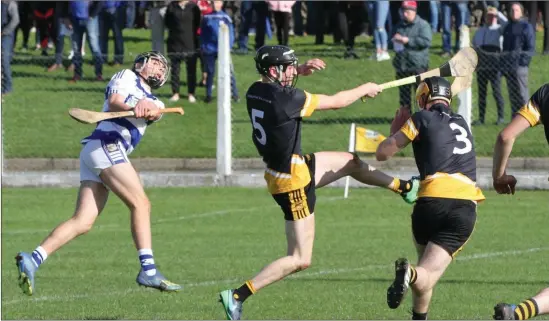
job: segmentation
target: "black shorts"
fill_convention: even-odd
[[[304,187],[297,190],[272,195],[273,197],[284,213],[285,220],[290,221],[296,221],[305,218],[314,212],[316,200],[315,185],[315,157],[313,153],[304,155],[305,162],[308,167],[311,178],[311,181]]]
[[[476,203],[470,200],[424,197],[426,198],[420,198],[416,201],[412,215],[412,231],[417,244],[421,245],[425,245],[429,242],[439,245],[454,257],[459,253],[472,234],[476,223]]]

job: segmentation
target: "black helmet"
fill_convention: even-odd
[[[168,77],[170,70],[170,66],[168,61],[164,55],[159,52],[155,51],[149,51],[140,54],[135,58],[134,63],[132,70],[133,71],[140,75],[151,88],[154,89],[160,88],[166,81]],[[165,66],[163,77],[161,79],[156,76],[158,75],[149,76],[145,79],[140,73],[150,60],[151,59],[157,60]],[[136,65],[141,62],[141,67],[137,68]]]
[[[256,63],[256,68],[259,73],[272,81],[284,86],[281,82],[281,75],[286,72],[287,67],[291,65],[297,68],[298,59],[293,50],[287,46],[277,45],[272,46],[270,45],[265,45],[257,50],[256,55],[254,59]],[[277,68],[278,72],[278,77],[275,79],[270,75],[269,70],[273,66]],[[291,83],[285,86],[293,88],[297,81],[297,73],[292,79],[285,80]]]
[[[420,104],[421,101],[424,104],[437,99],[444,100],[450,104],[452,99],[451,84],[445,78],[441,77],[434,76],[434,77],[427,78],[420,83],[416,91],[416,100],[420,106],[420,108],[424,108]]]

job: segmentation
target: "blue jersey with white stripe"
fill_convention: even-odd
[[[113,142],[119,141],[124,145],[127,154],[130,154],[135,148],[143,136],[150,122],[142,118],[118,118],[99,122],[96,128],[91,135],[83,139],[82,144],[94,139]],[[111,79],[105,90],[105,99],[102,111],[109,111],[109,105],[108,100],[111,95],[115,93],[121,95],[125,98],[125,103],[134,108],[138,101],[142,99],[148,99],[154,101],[159,108],[164,108],[164,104],[142,86],[139,76],[131,70],[125,69],[115,74]]]

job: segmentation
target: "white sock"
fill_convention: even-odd
[[[39,246],[33,251],[32,256],[33,260],[37,267],[39,266],[47,259],[48,255],[44,249],[40,246]]]
[[[148,276],[152,276],[156,274],[156,268],[153,256],[152,249],[140,249],[138,251],[140,263],[142,268]]]

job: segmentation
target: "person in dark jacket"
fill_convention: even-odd
[[[520,3],[512,3],[510,11],[510,20],[503,30],[503,54],[501,64],[503,71],[503,75],[506,79],[512,110],[512,117],[527,102],[530,97],[528,87],[528,73],[529,67],[535,48],[535,36],[533,28],[531,24],[523,18],[524,10]]]
[[[175,101],[179,100],[180,75],[180,65],[183,60],[186,64],[187,74],[188,98],[190,103],[196,102],[195,93],[198,55],[197,50],[199,48],[198,29],[200,26],[201,13],[197,4],[192,1],[177,1],[169,4],[165,16],[165,25],[168,30],[167,47],[168,55],[171,61],[171,78],[172,96],[169,101]]]
[[[12,92],[11,60],[14,42],[14,33],[20,20],[16,1],[1,1],[1,58],[2,80],[2,95]]]
[[[396,55],[393,61],[393,65],[396,71],[396,77],[398,79],[418,74],[424,72],[428,69],[429,61],[429,49],[431,45],[432,37],[432,33],[430,24],[417,15],[417,1],[405,1],[402,3],[403,15],[403,20],[396,26],[396,32],[392,39]],[[398,87],[400,96],[399,102],[401,107],[406,106],[409,110],[411,107],[411,85]]]
[[[488,7],[485,17],[485,25],[477,30],[473,38],[472,43],[478,54],[479,60],[476,71],[477,75],[479,112],[479,118],[472,125],[483,125],[485,122],[486,100],[488,82],[491,83],[494,98],[496,101],[498,118],[496,124],[504,124],[504,102],[501,90],[501,73],[499,64],[499,60],[501,53],[502,39],[502,26],[498,24],[498,10],[494,7]]]
[[[30,35],[30,31],[33,25],[33,10],[31,1],[17,1],[18,10],[20,22],[14,34],[14,43],[17,43],[17,38],[18,30],[20,29],[22,33],[23,38],[21,48],[22,51],[26,52],[28,49],[28,44]]]
[[[201,25],[201,36],[200,34],[201,51],[205,64],[205,69],[207,74],[206,81],[206,102],[212,102],[213,77],[214,77],[216,61],[218,57],[218,38],[220,23],[225,23],[229,29],[229,48],[232,48],[234,41],[234,29],[232,21],[228,14],[222,11],[223,1],[212,1],[214,11],[208,14],[204,15]],[[239,101],[238,91],[236,85],[236,81],[232,66],[231,67],[231,79],[232,99],[235,101]]]

